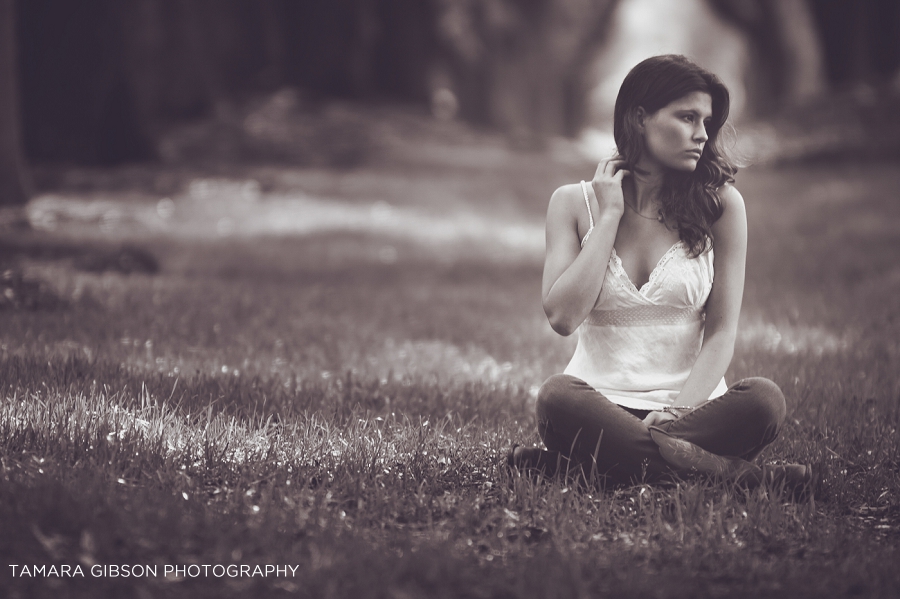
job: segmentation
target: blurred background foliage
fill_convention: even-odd
[[[0,205],[25,203],[31,190],[30,164],[112,165],[140,161],[265,161],[351,167],[367,160],[378,134],[371,112],[385,106],[405,106],[442,122],[457,120],[504,134],[514,148],[538,149],[557,136],[575,137],[591,128],[608,126],[609,104],[626,69],[676,37],[686,53],[728,77],[740,121],[761,122],[808,137],[806,142],[782,144],[781,154],[792,158],[835,151],[864,156],[896,152],[900,131],[897,102],[900,91],[900,3],[890,0],[543,0],[79,0],[0,0]]]

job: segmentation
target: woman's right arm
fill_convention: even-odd
[[[622,179],[629,172],[622,169],[625,161],[612,159],[600,163],[590,186],[593,192],[591,200],[594,217],[594,229],[582,248],[578,234],[578,210],[586,211],[580,185],[567,185],[556,190],[551,198],[548,210],[546,230],[546,254],[542,285],[542,301],[544,310],[553,329],[562,336],[569,336],[584,321],[596,302],[602,286],[606,265],[613,248],[618,227],[624,208]],[[598,272],[600,265],[604,270]]]

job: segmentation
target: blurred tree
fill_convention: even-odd
[[[748,35],[754,48],[760,75],[752,87],[763,108],[781,105],[795,105],[822,94],[826,87],[861,89],[879,85],[898,75],[900,67],[900,2],[894,0],[708,0],[716,10]]]
[[[139,114],[126,57],[126,41],[122,25],[122,10],[126,3],[119,0],[83,0],[76,2],[61,0],[29,0],[19,2],[18,21],[24,137],[24,144],[29,157],[45,161],[71,161],[106,164],[151,158],[154,150]]]
[[[806,0],[707,0],[718,13],[745,33],[749,38],[753,55],[755,78],[748,86],[751,96],[749,104],[759,112],[766,112],[781,105],[797,105],[822,94],[825,90],[825,75],[822,45],[810,7]]]
[[[433,3],[418,0],[105,0],[21,0],[18,21],[25,150],[35,160],[104,164],[152,158],[155,154],[154,137],[170,121],[213,114],[231,119],[233,102],[249,93],[270,92],[287,85],[301,89],[303,98],[397,99],[425,104],[428,100],[427,76],[437,48]]]
[[[900,3],[895,0],[818,0],[809,3],[821,34],[829,79],[838,88],[865,85],[875,85],[897,76],[900,68]]]
[[[299,87],[312,94],[360,99],[375,99],[388,98],[425,103],[428,98],[427,76],[437,50],[435,9],[432,2],[421,0],[336,0],[326,3],[312,1],[282,0],[275,2],[275,10],[282,15],[279,45],[284,48],[284,82]]]
[[[575,133],[582,123],[590,61],[605,40],[617,0],[435,0],[438,7],[438,28],[445,50],[446,67],[454,81],[463,116],[473,121],[499,127],[511,135],[514,141],[526,146],[540,144],[546,136]]]
[[[168,122],[204,116],[215,110],[227,111],[231,98],[247,91],[271,89],[281,83],[278,63],[282,58],[277,47],[278,35],[278,15],[272,14],[273,0],[255,2],[241,0],[119,0],[120,26],[124,33],[123,62],[135,103],[136,116],[151,136]]]
[[[0,0],[0,206],[22,205],[28,200],[29,188],[25,162],[21,146],[19,107],[19,89],[16,62],[15,0]]]

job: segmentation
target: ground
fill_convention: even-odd
[[[897,596],[900,537],[900,385],[896,373],[900,334],[900,164],[829,162],[745,168],[736,181],[747,202],[751,230],[747,283],[736,355],[726,377],[767,376],[783,387],[789,406],[787,426],[762,461],[813,463],[824,479],[816,499],[796,504],[767,489],[749,493],[709,481],[610,489],[524,480],[502,467],[511,443],[537,443],[532,408],[537,385],[564,366],[575,341],[555,336],[543,316],[539,297],[545,204],[556,185],[590,177],[594,168],[563,147],[517,154],[488,136],[439,144],[393,144],[382,156],[351,165],[195,167],[139,166],[103,171],[57,167],[36,173],[43,192],[27,207],[33,230],[4,229],[0,340],[0,554],[5,559],[0,588],[9,597],[143,597],[302,596],[306,597]],[[191,565],[295,566],[290,576],[244,577],[186,568]],[[108,565],[157,565],[157,577],[132,567],[133,576],[111,575]],[[45,575],[51,565],[81,566],[85,578]]]

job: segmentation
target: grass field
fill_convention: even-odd
[[[639,486],[605,491],[520,479],[500,466],[512,442],[537,442],[532,409],[536,385],[565,366],[575,342],[552,334],[539,301],[543,210],[555,185],[590,176],[593,168],[532,155],[507,156],[487,151],[476,161],[362,168],[354,171],[247,169],[203,181],[195,173],[134,171],[121,176],[142,181],[137,192],[107,173],[71,173],[29,208],[41,230],[2,233],[7,301],[0,312],[0,556],[0,595],[8,597],[642,597],[896,597],[900,590],[900,274],[900,165],[821,165],[747,170],[737,180],[749,206],[751,245],[740,337],[728,380],[759,374],[779,383],[789,404],[788,424],[763,461],[815,463],[825,477],[817,500],[797,504],[695,480],[670,487]],[[233,577],[195,568],[163,575],[165,566],[291,565],[292,576]],[[156,576],[112,576],[108,565],[157,565]],[[81,566],[84,578],[44,576],[34,566]],[[123,242],[139,257],[122,260]]]

